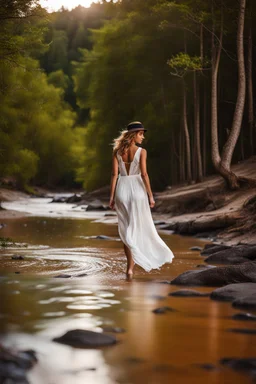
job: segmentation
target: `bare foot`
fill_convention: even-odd
[[[130,272],[126,274],[126,277],[127,281],[132,281],[133,277],[133,272]]]

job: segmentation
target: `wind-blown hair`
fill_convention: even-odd
[[[118,151],[119,155],[123,155],[128,149],[131,145],[133,140],[138,132],[139,131],[134,131],[130,132],[127,130],[121,132],[121,135],[113,140],[113,154],[116,155]]]

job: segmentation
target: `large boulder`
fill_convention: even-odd
[[[201,255],[210,255],[223,250],[231,248],[229,247],[231,246],[216,244],[206,244],[202,252],[201,251]]]
[[[109,209],[111,208],[107,208],[109,207],[103,205],[103,204],[92,203],[88,205],[86,209],[86,211],[104,211]]]
[[[66,203],[76,203],[81,201],[82,199],[83,198],[79,195],[74,194],[74,195],[71,196],[66,199]]]
[[[27,371],[33,367],[37,362],[36,352],[32,350],[18,351],[12,350],[0,345],[0,382],[3,383],[24,383],[24,384],[28,383],[27,377]]]
[[[170,282],[174,285],[199,286],[221,286],[234,283],[251,282],[256,282],[256,262],[248,262],[242,264],[231,266],[219,267],[201,270],[191,270],[183,273]]]
[[[206,297],[210,295],[209,293],[203,293],[195,290],[189,289],[180,289],[182,290],[175,291],[168,294],[168,296],[185,297]]]
[[[256,260],[256,245],[252,246],[242,245],[221,250],[211,255],[205,259],[205,262],[209,263],[220,264],[237,264],[246,262],[250,260]]]
[[[253,309],[255,310],[256,308],[256,292],[254,291],[255,292],[249,295],[243,296],[245,297],[240,297],[233,301],[232,305],[236,308]]]
[[[117,342],[116,338],[112,335],[86,330],[77,329],[66,332],[63,336],[55,338],[52,340],[60,343],[65,344],[78,348],[87,348],[107,346],[116,344]]]
[[[238,283],[236,284],[230,284],[226,286],[219,288],[215,290],[211,293],[210,298],[214,300],[227,301],[232,301],[254,294],[256,297],[256,283]]]
[[[242,371],[246,372],[246,373],[255,375],[256,369],[256,358],[224,358],[220,360],[220,363],[231,368],[235,370]]]

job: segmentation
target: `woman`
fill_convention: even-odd
[[[141,144],[144,139],[144,133],[146,130],[140,122],[133,122],[127,125],[127,130],[123,131],[119,137],[114,140],[110,199],[109,205],[111,209],[116,209],[118,220],[118,229],[120,237],[124,245],[124,249],[127,259],[127,276],[132,278],[134,265],[137,264],[147,271],[159,267],[167,262],[171,262],[174,255],[158,234],[154,225],[150,209],[154,207],[155,203],[152,192],[149,178],[147,173],[146,160],[147,154],[146,150],[136,146],[136,144]]]

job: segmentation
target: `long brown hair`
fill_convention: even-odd
[[[133,140],[138,132],[136,131],[129,132],[128,130],[124,130],[126,131],[122,131],[119,137],[115,138],[113,141],[113,154],[116,155],[118,151],[119,155],[123,155],[128,149],[131,145]]]

